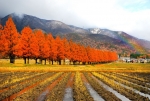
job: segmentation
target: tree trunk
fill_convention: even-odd
[[[42,64],[42,59],[40,59],[40,64]]]
[[[37,58],[35,58],[35,64],[37,64]]]
[[[61,60],[59,60],[59,65],[61,65]]]
[[[24,64],[26,64],[26,57],[22,58],[24,59]]]
[[[75,65],[75,63],[77,62],[73,61],[73,65]]]
[[[15,63],[15,55],[11,54],[10,53],[9,59],[10,57],[10,63]]]
[[[85,63],[87,62],[82,62],[83,65],[87,64]]]
[[[52,66],[53,64],[53,59],[52,61]]]
[[[29,57],[26,59],[28,59],[27,63],[29,64]]]

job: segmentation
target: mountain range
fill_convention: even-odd
[[[105,50],[109,50],[116,51],[120,54],[125,55],[127,55],[131,53],[140,53],[144,54],[146,53],[150,53],[150,41],[139,39],[126,33],[122,31],[113,31],[108,29],[94,28],[88,28],[86,29],[78,27],[72,25],[68,25],[62,22],[54,20],[47,20],[43,19],[33,16],[24,14],[22,17],[17,16],[17,15],[13,13],[1,18],[0,23],[4,26],[9,16],[11,16],[12,17],[18,31],[21,32],[21,31],[25,26],[29,26],[33,29],[41,29],[46,33],[52,33],[52,34],[54,37],[58,35],[63,38],[65,37],[66,38],[69,40],[73,40],[75,42],[82,44],[86,46],[90,46],[91,47]]]

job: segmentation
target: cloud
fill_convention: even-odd
[[[86,28],[91,27],[107,28],[113,30],[123,31],[128,33],[129,34],[139,38],[150,40],[149,33],[150,33],[149,29],[150,23],[150,1],[148,0],[0,0],[0,5],[1,3],[0,10],[0,16],[6,16],[6,15],[14,12],[20,15],[20,16],[23,14],[27,14],[39,17],[39,18],[51,20],[58,20],[63,22],[67,24],[73,25]]]

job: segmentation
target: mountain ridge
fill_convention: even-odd
[[[89,28],[85,29],[71,25],[68,25],[60,21],[54,20],[47,20],[43,19],[33,16],[25,14],[21,17],[17,16],[17,15],[13,13],[1,18],[1,21],[2,25],[5,25],[5,23],[10,15],[13,19],[18,31],[20,32],[25,26],[29,26],[33,29],[41,29],[47,33],[52,33],[53,35],[54,36],[59,35],[62,37],[66,37],[67,39],[71,39],[78,43],[82,43],[83,45],[90,46],[101,49],[107,49],[111,50],[116,51],[119,53],[123,53],[127,54],[132,53],[145,53],[150,52],[150,41],[139,39],[126,33],[122,31],[112,31],[108,29],[94,28]],[[91,43],[89,41],[90,39]],[[105,48],[106,47],[108,48]]]
[[[75,27],[71,27],[71,26],[65,24],[65,23],[55,20],[49,20],[41,19],[37,17],[25,14],[24,13],[22,18],[21,18],[15,14],[13,13],[11,14],[10,14],[1,19],[3,21],[1,22],[3,26],[7,20],[9,16],[12,16],[13,19],[19,32],[23,29],[24,26],[28,26],[28,25],[33,29],[41,29],[48,33],[50,32],[54,34],[61,33],[59,34],[65,33],[69,33],[73,32],[85,34],[86,33],[88,33],[88,31],[85,31],[87,30],[81,28],[77,30],[76,29]]]
[[[97,28],[95,29],[89,29],[90,32],[94,34],[100,34],[105,35],[111,37],[115,39],[122,40],[130,44],[133,44],[131,43],[136,42],[136,45],[140,45],[145,47],[143,48],[150,49],[150,45],[149,47],[150,42],[150,41],[149,41],[142,39],[137,38],[126,33],[122,31],[112,31],[108,29],[103,29]]]

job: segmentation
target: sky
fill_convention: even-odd
[[[150,0],[0,0],[0,17],[3,17],[9,14],[14,13],[18,14],[21,18],[23,15],[21,14],[26,14],[35,16],[43,19],[52,20],[58,20],[70,25],[73,25],[78,27],[87,28],[104,28],[116,31],[123,31],[131,35],[141,39],[145,39],[150,41]]]

